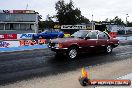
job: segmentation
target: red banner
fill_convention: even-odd
[[[17,39],[17,34],[2,34],[1,36],[0,34],[0,39]]]
[[[23,14],[24,13],[35,13],[35,11],[33,10],[13,10],[13,13]]]

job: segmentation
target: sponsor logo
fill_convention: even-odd
[[[33,34],[23,34],[19,37],[22,38],[32,38]]]
[[[62,24],[61,29],[86,29],[87,28],[86,25],[63,25]]]
[[[89,75],[87,70],[86,72],[83,67],[82,69],[82,75],[79,79],[79,81],[82,86],[88,86],[86,85],[96,86],[94,85],[99,86],[130,86],[131,85],[131,81],[126,79],[97,79],[99,80],[95,79],[91,79],[87,76]]]
[[[20,46],[28,46],[32,45],[45,44],[46,42],[46,40],[44,39],[40,39],[38,40],[20,40]]]
[[[62,27],[59,25],[54,25],[54,29],[60,29]]]
[[[13,38],[13,36],[14,35],[10,34],[6,36],[9,38]]]
[[[6,42],[2,41],[0,41],[0,47],[8,47],[10,44]]]
[[[90,83],[90,85],[101,85],[99,86],[103,85],[101,86],[107,85],[108,86],[112,85],[121,86],[122,85],[123,86],[127,85],[126,86],[130,85],[130,80],[91,80]]]

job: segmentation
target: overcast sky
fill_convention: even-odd
[[[131,21],[132,21],[132,1],[130,0],[73,0],[75,7],[81,8],[80,9],[81,11],[83,16],[84,16],[91,20],[92,16],[93,13],[93,17],[95,21],[96,20],[101,21],[107,19],[105,18],[109,18],[110,19],[116,17],[114,16],[119,16],[121,18],[125,21],[126,17],[126,14],[129,14],[128,20]],[[43,19],[45,19],[47,14],[51,15],[55,15],[56,14],[55,7],[55,2],[59,1],[57,0],[1,0],[0,3],[0,9],[3,10],[9,10],[26,9],[27,3],[28,5],[28,9],[34,10],[40,13],[43,17]],[[68,2],[71,0],[66,0],[64,1]]]

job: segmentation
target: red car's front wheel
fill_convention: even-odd
[[[75,60],[73,59],[77,58],[78,54],[78,49],[76,47],[72,47],[68,49],[67,53],[67,57],[72,60]]]

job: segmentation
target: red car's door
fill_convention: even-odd
[[[106,33],[102,32],[99,32],[98,37],[98,47],[102,49],[103,48],[104,48],[108,45],[109,41],[109,37]]]
[[[95,50],[95,49],[97,45],[98,40],[97,37],[97,33],[95,32],[89,32],[86,37],[88,39],[84,39],[82,43],[83,45],[83,50],[88,51]]]

